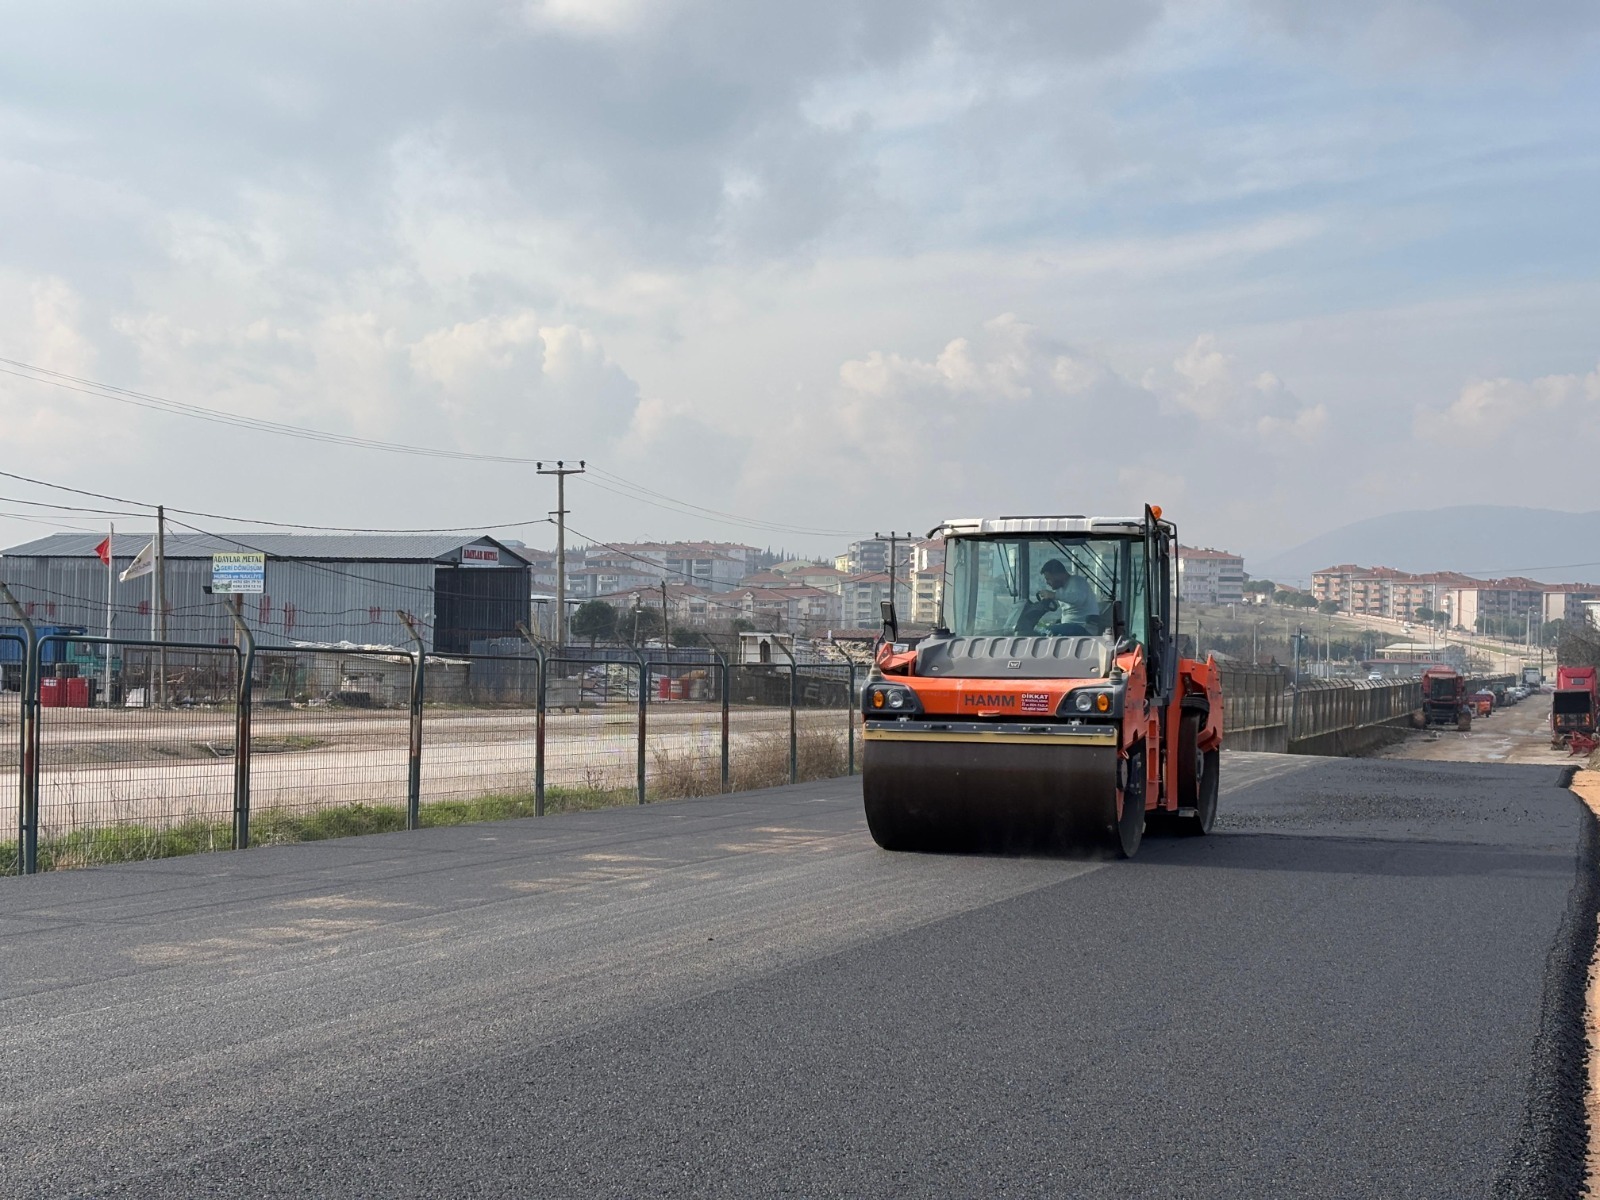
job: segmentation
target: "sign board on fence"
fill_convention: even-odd
[[[238,594],[262,594],[264,590],[265,555],[260,553],[217,553],[212,556],[212,592],[219,595]]]

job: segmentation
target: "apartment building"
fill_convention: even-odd
[[[1180,599],[1187,603],[1226,604],[1243,602],[1244,561],[1241,556],[1209,548],[1180,547],[1178,553]]]
[[[1580,583],[1545,584],[1525,577],[1485,580],[1453,572],[1414,574],[1387,567],[1363,567],[1345,563],[1313,574],[1313,593],[1319,601],[1334,601],[1343,612],[1402,620],[1415,620],[1420,609],[1445,613],[1450,627],[1473,630],[1482,622],[1531,619],[1537,622],[1581,617],[1586,602],[1600,598],[1600,585]]]
[[[937,622],[941,604],[945,556],[945,545],[943,539],[930,539],[912,544],[909,567],[909,594],[907,618],[912,625],[932,627]]]
[[[843,583],[841,625],[850,628],[874,628],[882,622],[881,603],[888,598],[890,583],[888,573],[864,572],[848,576]]]
[[[890,542],[886,539],[865,539],[850,544],[843,558],[845,565],[840,569],[853,574],[887,572],[889,568],[889,554]],[[896,541],[896,574],[903,579],[911,561],[914,543],[905,539]]]
[[[762,552],[754,547],[732,543],[686,542],[659,543],[647,542],[592,546],[574,551],[568,563],[583,568],[599,568],[615,572],[627,572],[698,585],[713,591],[729,591],[757,568]]]

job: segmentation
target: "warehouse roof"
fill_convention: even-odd
[[[290,534],[267,532],[236,531],[225,534],[167,533],[164,552],[169,559],[208,558],[217,553],[260,552],[271,558],[322,561],[444,561],[465,546],[489,543],[516,566],[528,562],[524,553],[493,538],[458,534]],[[1,551],[4,557],[93,558],[104,533],[59,533]],[[149,532],[117,534],[112,552],[115,558],[132,558],[154,537]]]

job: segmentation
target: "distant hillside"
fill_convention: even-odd
[[[1245,563],[1251,577],[1305,585],[1314,571],[1342,563],[1392,567],[1413,572],[1454,570],[1480,576],[1524,575],[1543,582],[1584,582],[1600,578],[1600,513],[1577,513],[1504,506],[1457,506],[1438,509],[1401,512],[1357,522],[1315,537],[1295,548]]]

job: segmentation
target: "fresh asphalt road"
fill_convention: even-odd
[[[0,1168],[4,1194],[315,1196],[1465,1196],[1538,1193],[1582,1157],[1581,1093],[1575,1121],[1569,1023],[1594,927],[1591,889],[1574,886],[1593,849],[1580,809],[1551,767],[1295,758],[1228,754],[1223,824],[1210,839],[1149,839],[1134,862],[889,855],[871,846],[853,779],[710,799],[0,880]]]

